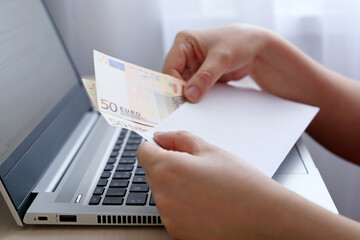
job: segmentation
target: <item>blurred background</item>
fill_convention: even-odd
[[[240,0],[133,0],[129,1],[123,0],[45,0],[63,39],[81,75],[93,75],[92,49],[96,49],[117,58],[155,70],[160,71],[167,52],[170,48],[177,32],[184,29],[202,28],[233,23],[249,23],[265,27],[277,33],[293,43],[313,58],[329,68],[351,78],[360,80],[360,29],[357,25],[360,21],[360,0],[254,0],[250,1]],[[360,181],[360,168],[339,158],[326,150],[305,134],[303,138],[315,162],[340,213],[351,218],[360,221],[360,190],[357,186]]]

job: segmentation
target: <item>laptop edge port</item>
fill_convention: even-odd
[[[60,215],[59,217],[59,221],[62,222],[77,222],[77,216],[75,215]]]

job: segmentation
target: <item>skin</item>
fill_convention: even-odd
[[[242,160],[186,132],[157,133],[154,137],[159,146],[146,142],[139,148],[137,158],[146,171],[148,184],[151,189],[163,222],[167,230],[173,237],[183,239],[360,239],[360,223],[332,213],[304,199],[298,195],[282,187]],[[180,32],[177,36],[164,64],[163,72],[188,81],[183,94],[189,102],[197,103],[216,81],[227,81],[240,79],[249,74],[262,89],[280,97],[320,107],[320,111],[307,130],[309,134],[333,152],[355,163],[360,163],[360,124],[355,124],[360,122],[360,83],[347,78],[325,68],[311,59],[285,40],[264,29],[247,25],[228,25],[230,26]]]

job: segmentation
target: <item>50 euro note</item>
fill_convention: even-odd
[[[95,80],[88,77],[83,77],[82,81],[87,92],[94,105],[111,126],[117,126],[132,130],[140,133],[144,133],[151,129],[170,114],[182,105],[185,101],[182,95],[185,81],[171,76],[154,71],[111,57],[98,51],[94,51]]]

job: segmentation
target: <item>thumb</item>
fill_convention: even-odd
[[[209,90],[220,77],[226,72],[227,62],[227,58],[224,54],[214,53],[209,52],[204,61],[198,70],[189,80],[185,87],[184,91],[184,95],[187,100],[194,103],[199,101]]]
[[[186,131],[176,131],[174,132],[156,132],[154,135],[154,140],[163,148],[167,150],[170,150],[180,152],[184,152],[188,153],[192,155],[198,155],[207,148],[207,144],[205,141],[198,137]]]

